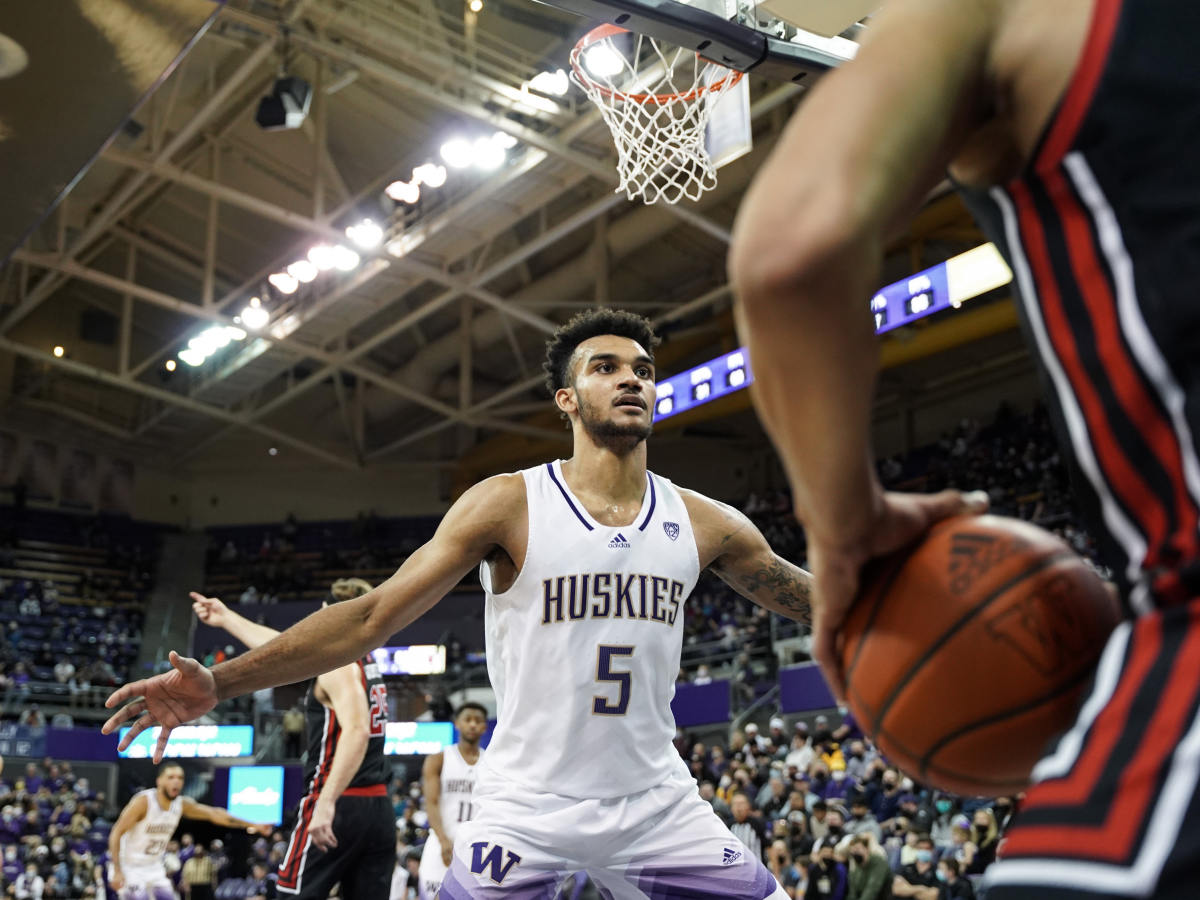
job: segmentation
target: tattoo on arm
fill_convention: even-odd
[[[771,553],[769,558],[756,560],[750,567],[736,568],[720,557],[711,567],[714,573],[740,594],[766,607],[795,620],[811,622],[812,577],[806,572]],[[729,533],[722,541],[723,548],[734,535]]]

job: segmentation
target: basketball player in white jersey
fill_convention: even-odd
[[[220,826],[243,828],[252,833],[270,834],[273,826],[253,824],[231,815],[224,809],[205,805],[181,794],[184,783],[183,767],[170,762],[160,768],[155,787],[137,792],[123,810],[109,835],[109,886],[118,892],[122,900],[174,900],[176,893],[163,865],[166,847],[182,818],[212,822]]]
[[[425,810],[428,817],[430,833],[422,853],[419,871],[419,900],[435,900],[451,861],[455,837],[461,824],[472,819],[475,802],[474,794],[476,766],[482,753],[479,743],[487,727],[487,710],[480,704],[468,701],[460,706],[453,721],[459,734],[459,741],[446,751],[429,755],[424,762],[422,775]]]
[[[583,869],[613,899],[678,896],[760,900],[787,896],[760,861],[752,860],[704,800],[672,743],[675,729],[670,707],[682,646],[683,606],[703,569],[711,569],[742,596],[793,619],[809,621],[810,575],[775,554],[756,527],[740,512],[647,472],[647,444],[656,397],[652,326],[641,316],[593,308],[558,329],[547,344],[546,376],[557,407],[573,429],[572,458],[488,479],[470,488],[449,510],[431,541],[411,555],[395,575],[364,597],[315,613],[258,649],[210,669],[172,653],[172,671],[124,686],[108,699],[110,707],[137,697],[103,726],[108,732],[133,719],[130,737],[153,725],[163,725],[156,753],[161,752],[171,728],[208,711],[218,700],[345,665],[422,615],[478,564],[486,595],[487,663],[498,706],[498,724],[477,776],[475,817],[460,828],[452,864],[440,892],[442,899],[550,896],[566,875]]]

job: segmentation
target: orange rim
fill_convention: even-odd
[[[664,105],[675,102],[688,102],[696,100],[708,92],[722,90],[727,86],[734,86],[745,76],[743,72],[730,69],[728,74],[708,85],[698,85],[687,92],[663,94],[628,93],[606,87],[591,78],[582,65],[582,55],[588,48],[602,40],[630,32],[629,30],[616,25],[607,23],[596,27],[584,35],[576,44],[569,56],[569,62],[580,81],[605,98],[626,101]],[[704,60],[710,64],[720,65],[709,60]]]

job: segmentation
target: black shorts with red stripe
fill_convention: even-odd
[[[1200,800],[1196,791],[1200,774],[1200,598],[1120,625],[1104,650],[1090,693],[1074,725],[1034,770],[1035,781],[1001,847],[1001,859],[986,872],[987,900],[1081,900],[1085,898],[1148,897],[1177,900],[1200,898]]]
[[[333,825],[337,846],[328,851],[319,850],[312,842],[309,827],[316,798],[308,794],[301,802],[300,813],[284,860],[280,867],[277,891],[282,896],[306,900],[326,900],[335,885],[341,884],[341,897],[347,900],[378,900],[389,897],[395,861],[395,815],[385,788],[380,786],[376,789],[348,789],[337,801]]]

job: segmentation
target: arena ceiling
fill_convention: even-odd
[[[545,335],[577,310],[598,304],[630,308],[654,318],[666,335],[664,365],[682,367],[734,346],[724,259],[737,201],[803,92],[799,86],[752,82],[755,151],[721,171],[719,187],[697,204],[647,207],[617,195],[613,143],[597,113],[576,88],[560,98],[521,90],[537,73],[565,67],[567,52],[589,23],[530,0],[487,0],[476,14],[458,0],[230,0],[219,10],[206,0],[104,0],[105,16],[118,15],[121,27],[102,28],[106,51],[123,60],[164,39],[153,18],[185,8],[213,19],[166,77],[148,85],[146,99],[111,142],[95,141],[93,162],[0,270],[0,353],[12,367],[1,415],[18,424],[58,422],[161,464],[185,468],[219,457],[279,447],[345,469],[396,460],[450,461],[506,436],[559,447],[564,436],[541,387],[540,363]],[[383,187],[433,160],[447,138],[499,132],[516,140],[496,171],[451,170],[443,187],[424,190],[416,206],[383,200]],[[981,241],[957,200],[941,196],[888,255],[887,276],[897,279]],[[319,243],[345,241],[344,228],[368,215],[385,226],[394,250],[365,251],[352,271],[326,273],[288,296],[267,287],[266,279]],[[217,352],[201,367],[164,368],[192,338],[214,323],[230,324],[253,295],[272,311],[271,326]],[[312,83],[315,98],[303,128],[264,132],[254,121],[255,109],[281,72],[285,50],[287,71]],[[21,129],[19,121],[5,138],[56,161],[57,141]],[[71,43],[29,48],[31,57],[73,52]],[[24,89],[52,116],[41,81]],[[80,11],[94,19],[96,0],[72,0]],[[38,170],[21,175],[36,186]]]

